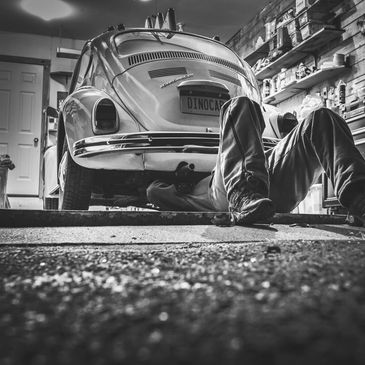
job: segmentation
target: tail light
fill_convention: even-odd
[[[118,115],[116,108],[113,102],[109,99],[101,99],[97,101],[94,107],[93,120],[93,130],[95,134],[107,134],[116,132],[119,128],[119,124]]]

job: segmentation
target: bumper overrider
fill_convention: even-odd
[[[219,133],[165,132],[141,132],[139,133],[117,134],[113,135],[89,137],[75,142],[73,146],[73,155],[80,158],[100,155],[113,152],[120,153],[133,153],[137,154],[144,153],[157,153],[161,152],[186,153],[217,154],[219,142]]]

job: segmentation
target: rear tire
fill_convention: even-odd
[[[92,171],[81,166],[74,162],[68,150],[67,142],[65,137],[63,147],[62,158],[58,169],[59,179],[59,197],[58,210],[88,210],[91,196],[92,177],[93,177]],[[64,185],[63,183],[62,185],[60,175],[63,174]],[[61,171],[61,165],[64,164],[64,171]]]

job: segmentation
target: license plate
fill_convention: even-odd
[[[218,116],[221,108],[223,104],[227,101],[226,99],[210,97],[203,96],[189,95],[180,95],[180,99],[181,111],[183,113],[193,114],[214,116]]]

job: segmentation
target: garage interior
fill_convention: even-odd
[[[122,6],[117,2],[112,2],[116,8],[121,7],[121,14],[108,10],[104,19],[97,17],[101,5],[96,1],[81,1],[68,4],[56,1],[50,8],[37,6],[42,0],[26,1],[4,2],[0,5],[1,14],[0,31],[0,155],[9,155],[16,168],[8,171],[6,192],[11,208],[31,208],[42,209],[42,200],[44,188],[44,156],[48,147],[55,143],[57,119],[46,115],[47,106],[58,109],[67,94],[76,60],[85,40],[103,31],[110,25],[127,21],[134,25],[143,24],[145,16],[170,6],[172,2],[156,1],[131,1]],[[174,4],[180,27],[187,31],[211,36],[216,34],[216,29],[222,29],[221,40],[234,50],[253,67],[262,91],[263,102],[277,107],[282,113],[293,112],[298,115],[310,96],[319,98],[323,104],[342,114],[352,129],[358,148],[364,151],[363,127],[365,122],[364,105],[365,90],[364,63],[364,42],[365,26],[364,1],[358,0],[288,0],[284,1],[261,1],[249,6],[250,20],[237,16],[241,25],[217,26],[225,22],[213,19],[207,25],[200,21],[197,13],[193,18],[177,0]],[[324,213],[337,211],[338,205],[325,178],[313,186],[306,199],[294,212],[300,213]],[[63,9],[56,9],[57,3],[68,5]]]
[[[103,32],[111,25],[144,26],[146,17],[174,7],[178,26],[186,31],[211,37],[217,36],[253,68],[265,106],[300,116],[314,105],[324,105],[341,114],[348,124],[361,153],[365,156],[365,0],[0,0],[0,365],[64,365],[77,364],[100,365],[138,364],[235,365],[327,365],[340,364],[363,365],[365,357],[365,230],[343,214],[327,180],[323,177],[312,187],[307,197],[292,214],[275,214],[272,221],[242,226],[233,224],[230,213],[158,211],[131,207],[97,211],[43,209],[44,190],[49,190],[45,180],[44,162],[57,137],[57,112],[67,96],[76,62],[85,41]]]

